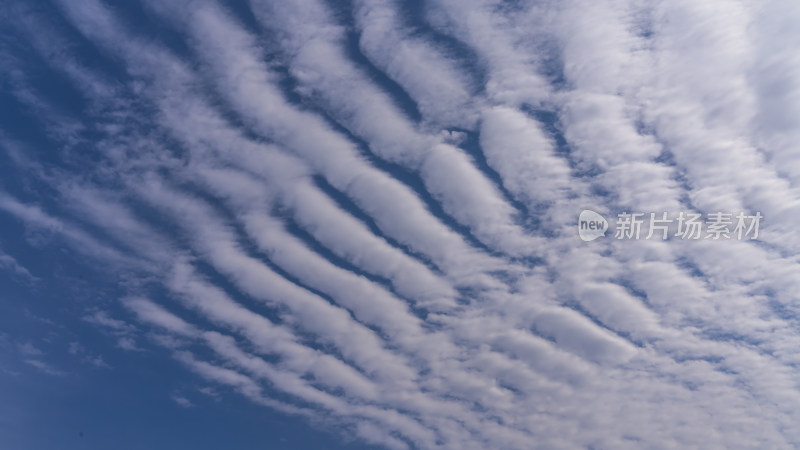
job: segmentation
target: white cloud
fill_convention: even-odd
[[[27,356],[40,356],[45,353],[29,342],[25,342],[17,345],[19,352]]]
[[[184,408],[191,408],[195,406],[192,402],[185,397],[183,396],[177,395],[173,395],[171,398],[175,403]]]
[[[37,278],[31,274],[29,270],[23,266],[12,256],[5,253],[0,248],[0,269],[8,270],[12,272],[16,275],[26,280],[32,282],[37,280]]]
[[[85,173],[49,173],[14,159],[58,192],[61,203],[39,202],[31,192],[0,193],[0,211],[61,239],[85,255],[144,281],[124,285],[123,312],[89,307],[83,320],[106,331],[122,349],[135,350],[141,342],[158,344],[214,387],[204,388],[213,398],[232,389],[257,404],[347,430],[367,443],[390,448],[529,448],[533,441],[544,447],[790,447],[799,444],[796,369],[798,363],[796,222],[798,206],[795,110],[797,62],[791,18],[799,11],[787,2],[771,1],[759,7],[736,1],[626,3],[609,0],[523,3],[434,0],[412,15],[401,5],[360,0],[333,13],[330,4],[314,1],[268,4],[253,0],[249,5],[269,40],[243,27],[225,7],[212,1],[178,4],[146,3],[189,44],[184,56],[121,20],[101,2],[59,2],[68,20],[90,41],[125,67],[128,78],[115,85],[63,48],[51,64],[70,78],[90,106],[83,127],[103,118],[105,157]],[[583,207],[612,215],[625,210],[760,210],[765,216],[762,238],[755,242],[577,240],[574,221]],[[30,366],[55,374],[33,346],[20,345]],[[47,112],[38,94],[20,81],[19,99]],[[101,367],[106,362],[73,342],[68,350]],[[396,99],[398,86],[420,112],[419,121]],[[58,32],[38,34],[34,48],[44,53]],[[365,60],[353,56],[347,32],[355,32]],[[21,273],[16,260],[0,252],[0,266]],[[188,397],[175,393],[173,402],[191,407]],[[377,69],[397,85],[369,76]],[[65,132],[52,123],[51,136]],[[342,24],[351,13],[353,30]]]
[[[23,361],[27,364],[48,375],[59,376],[63,376],[67,375],[67,373],[54,367],[50,364],[44,361],[37,359],[27,359]]]
[[[107,312],[100,310],[91,313],[83,317],[85,321],[101,327],[115,334],[127,334],[133,331],[135,328],[124,321],[111,317]]]

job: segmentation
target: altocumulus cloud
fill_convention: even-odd
[[[431,0],[416,2],[293,0],[135,2],[125,6],[99,0],[54,0],[37,5],[11,0],[0,15],[3,95],[0,183],[2,281],[42,292],[53,275],[31,255],[51,250],[118,284],[112,299],[94,295],[93,279],[77,280],[84,299],[67,312],[109,341],[120,359],[168,357],[216,399],[211,403],[183,387],[164,387],[163,396],[190,411],[217,407],[237,395],[265,409],[371,447],[396,449],[659,448],[784,448],[800,446],[799,238],[795,225],[800,218],[800,60],[800,5],[795,1],[673,0],[637,2],[606,0],[525,1]],[[587,207],[612,217],[622,211],[759,211],[764,217],[758,240],[578,240],[575,224],[579,212]],[[64,365],[12,331],[24,369],[70,377]]]

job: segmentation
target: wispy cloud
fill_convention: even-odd
[[[19,343],[17,347],[20,353],[27,356],[39,356],[45,353],[29,342]]]
[[[44,361],[37,359],[26,359],[24,362],[27,364],[48,375],[59,376],[63,376],[67,375],[67,373],[54,367],[50,364]]]
[[[37,281],[37,278],[31,274],[29,270],[20,264],[14,257],[3,252],[0,247],[0,269],[4,269],[10,271],[24,280],[30,282]]]
[[[175,403],[182,407],[187,408],[191,408],[195,406],[190,400],[183,396],[177,395],[173,395],[171,398]]]

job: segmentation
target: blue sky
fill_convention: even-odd
[[[799,239],[795,231],[800,212],[800,61],[796,55],[800,7],[794,1],[558,1],[427,0],[410,2],[298,0],[176,1],[11,1],[0,8],[0,442],[4,448],[360,449],[613,448],[788,448],[800,445]],[[611,232],[585,243],[578,236],[578,216],[587,209],[615,228],[627,213],[712,216],[715,212],[761,217],[759,234],[742,239],[684,238],[673,221],[663,239],[626,239]]]

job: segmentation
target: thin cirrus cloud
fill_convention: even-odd
[[[141,354],[162,353],[207,385],[196,392],[231,393],[278,414],[378,448],[790,447],[800,445],[797,331],[798,241],[794,231],[800,204],[795,136],[798,60],[792,41],[797,8],[791,2],[659,1],[636,5],[615,1],[519,2],[429,0],[419,3],[248,0],[234,7],[211,1],[165,3],[146,0],[129,7],[89,0],[82,2],[56,1],[41,10],[16,2],[0,20],[21,39],[0,53],[7,95],[41,134],[2,128],[0,140],[9,175],[0,180],[0,214],[33,250],[61,246],[101,273],[124,274],[116,299],[82,303],[76,316],[108,339],[126,339]],[[761,211],[765,219],[759,241],[599,240],[587,246],[576,238],[574,219],[584,207],[613,215],[620,211]],[[3,238],[0,270],[31,287],[47,278]],[[25,337],[27,370],[71,376]],[[163,394],[188,411],[215,407],[182,387]],[[57,94],[28,73],[34,65],[68,87],[69,94]]]

